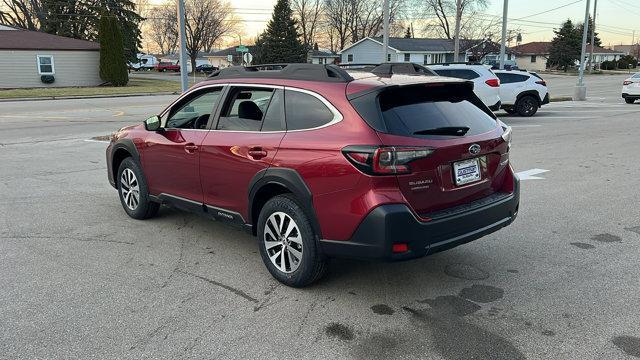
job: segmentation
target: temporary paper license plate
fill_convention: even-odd
[[[456,185],[462,185],[477,181],[481,179],[479,161],[479,158],[472,159],[456,162],[453,165],[455,181]]]

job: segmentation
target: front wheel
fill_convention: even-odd
[[[538,108],[538,100],[531,96],[522,96],[517,102],[515,106],[516,111],[520,116],[527,117],[533,116],[537,112]]]
[[[317,236],[308,217],[292,195],[278,195],[266,202],[259,215],[257,231],[261,256],[265,264],[272,276],[285,285],[296,287],[303,287],[316,281],[322,277],[326,268],[326,261],[321,254],[318,248]]]
[[[635,99],[633,98],[625,98],[625,102],[628,104],[633,104],[635,101]]]
[[[126,213],[132,218],[140,220],[150,218],[156,215],[159,209],[160,204],[150,200],[146,180],[138,163],[129,157],[123,160],[118,169],[118,190],[121,203]]]

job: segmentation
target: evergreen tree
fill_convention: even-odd
[[[100,57],[100,78],[114,86],[125,86],[128,82],[128,76],[125,56],[124,51],[122,35],[116,18],[105,14],[100,18],[99,27]]]
[[[274,8],[272,19],[269,22],[266,29],[259,37],[256,41],[257,52],[258,54],[256,64],[265,63],[298,63],[306,61],[306,50],[299,38],[299,34],[297,28],[297,23],[293,16],[289,0],[278,0]]]
[[[590,15],[589,17],[588,24],[588,31],[587,44],[590,45],[591,43],[591,30],[593,26],[593,20]],[[602,42],[597,31],[594,34],[594,42],[595,46],[601,46]],[[576,28],[578,35],[582,38],[584,26],[584,24],[579,24]]]
[[[550,52],[550,56],[548,62],[550,66],[561,68],[566,71],[569,67],[574,66],[576,61],[580,60],[581,46],[581,33],[579,36],[574,25],[571,20],[567,20],[560,29],[554,30],[555,36],[551,43]]]
[[[405,38],[412,38],[411,30],[410,27],[407,27],[406,30],[404,37]]]

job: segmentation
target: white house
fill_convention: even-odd
[[[389,38],[389,51],[387,61],[394,62],[411,62],[424,65],[454,61],[454,41],[449,39],[398,38]],[[382,62],[383,47],[382,38],[376,38],[366,37],[340,51],[341,59],[341,63],[377,64]],[[462,52],[459,57],[458,61],[468,61],[468,55],[466,52]]]
[[[310,50],[308,56],[308,62],[315,64],[331,64],[335,63],[339,58],[340,60],[340,55],[330,51],[322,50]]]
[[[542,71],[548,68],[547,62],[550,54],[551,42],[531,42],[511,48],[516,52],[516,62],[519,68],[534,71]],[[593,50],[593,54],[592,61],[596,68],[600,68],[600,64],[605,61],[614,61],[625,55],[625,53],[621,51],[616,51],[595,46]],[[587,44],[587,52],[591,51],[591,46]]]
[[[103,82],[99,76],[100,45],[98,43],[70,38],[34,31],[29,31],[6,26],[0,26],[0,88],[66,87],[77,86],[96,86]]]

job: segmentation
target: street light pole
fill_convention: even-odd
[[[181,79],[181,89],[183,93],[188,90],[188,69],[187,65],[186,42],[185,19],[185,9],[184,0],[178,0],[177,17],[178,22],[179,40],[180,45],[179,50],[179,56]]]
[[[455,27],[454,50],[454,62],[458,62],[459,60],[459,56],[460,40],[459,42],[461,24],[462,10],[462,0],[457,0],[456,5],[456,20]]]
[[[592,73],[594,69],[593,57],[594,49],[595,43],[594,45],[595,35],[595,28],[597,12],[597,4],[598,0],[594,0],[594,10],[593,21],[591,29],[591,41],[590,43],[591,45],[589,57],[589,72]]]
[[[588,22],[590,6],[590,0],[587,0],[584,20],[583,33],[580,61],[579,75],[577,84],[574,90],[574,95],[573,100],[578,101],[582,101],[586,100],[586,87],[584,84],[584,73],[586,62],[585,63],[586,49],[586,44],[588,36]]]
[[[502,35],[500,51],[500,58],[499,67],[502,71],[504,68],[506,48],[507,26],[508,6],[508,0],[504,0],[503,8],[502,31]]]
[[[389,0],[384,0],[383,5],[383,58],[382,63],[388,62],[388,53],[389,31]]]

